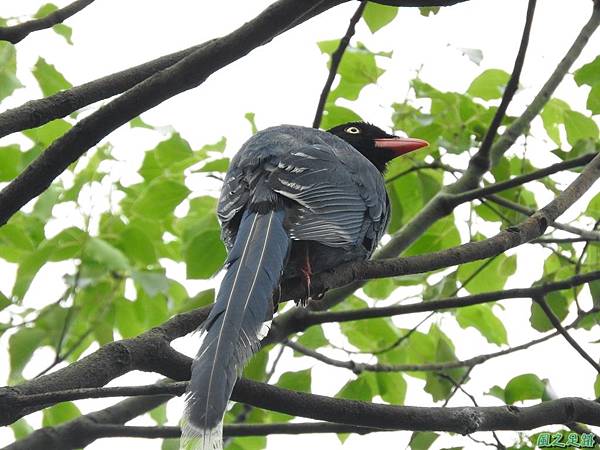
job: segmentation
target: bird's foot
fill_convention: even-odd
[[[300,299],[301,306],[306,307],[308,303],[311,298],[311,280],[312,272],[311,268],[309,264],[301,269],[306,288],[306,296]]]

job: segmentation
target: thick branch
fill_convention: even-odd
[[[457,247],[433,253],[402,258],[379,259],[374,261],[355,262],[341,265],[332,271],[325,274],[315,274],[310,281],[316,292],[321,292],[359,280],[422,273],[495,256],[509,249],[525,243],[542,235],[548,225],[558,217],[590,188],[595,181],[600,177],[600,155],[597,155],[588,165],[572,184],[567,187],[558,197],[517,226],[508,229],[499,233],[493,237],[482,241],[467,243]],[[283,298],[300,298],[301,292],[283,290]]]
[[[0,426],[9,424],[40,407],[23,406],[19,405],[18,398],[23,395],[38,394],[60,391],[66,388],[79,388],[103,386],[111,380],[132,370],[143,370],[157,372],[174,379],[185,379],[189,374],[189,359],[172,349],[169,344],[171,340],[185,335],[195,330],[208,316],[210,306],[175,316],[160,326],[152,329],[134,338],[112,342],[86,357],[52,373],[28,381],[18,386],[0,388]]]
[[[102,386],[112,379],[134,369],[155,371],[174,379],[185,379],[189,374],[189,359],[174,351],[169,345],[170,340],[194,330],[207,317],[209,306],[198,311],[177,316],[160,327],[155,328],[135,338],[112,343],[83,359],[51,374],[30,381],[20,386],[0,391],[4,396],[5,407],[1,408],[0,423],[7,424],[30,412],[27,407],[14,407],[15,394],[30,394],[62,390],[67,386],[72,388]],[[395,259],[359,262],[343,265],[330,273],[318,274],[313,277],[313,285],[325,288],[340,286],[350,281],[424,272],[466,262],[490,257],[535,238],[543,233],[548,223],[560,215],[600,177],[600,154],[585,169],[558,197],[517,227],[512,228],[484,241],[469,243],[455,248],[429,254]],[[295,298],[290,295],[294,290],[286,286],[283,291],[284,298]],[[12,399],[13,407],[8,407]]]
[[[34,19],[14,26],[0,28],[0,40],[4,40],[16,44],[33,32],[49,28],[53,26],[61,23],[65,20],[83,9],[95,0],[77,0],[63,8],[57,10],[44,17],[38,19]]]
[[[457,204],[452,201],[454,196],[466,191],[477,188],[483,174],[480,164],[471,163],[458,181],[446,187],[426,204],[421,211],[392,236],[391,240],[376,254],[376,258],[389,258],[397,256],[403,252],[434,224],[438,220],[452,213]],[[491,148],[492,166],[509,149],[520,135],[526,130],[533,119],[541,110],[578,56],[600,23],[600,2],[594,2],[592,15],[579,34],[566,54],[532,102],[518,119],[513,122]],[[357,281],[328,293],[322,302],[310,305],[316,309],[327,309],[340,302],[357,289],[361,287],[362,283]],[[291,312],[288,316],[295,313]]]
[[[161,57],[145,63],[98,79],[70,89],[62,91],[48,97],[30,101],[18,107],[0,113],[0,138],[14,132],[40,126],[52,120],[66,116],[83,107],[126,91],[147,78],[185,58],[197,50],[208,44],[209,42]]]
[[[336,423],[383,429],[396,429],[422,431],[446,431],[467,434],[479,431],[502,430],[525,430],[553,424],[580,422],[592,425],[600,425],[600,404],[595,402],[578,398],[567,398],[545,402],[531,407],[519,408],[514,406],[488,407],[423,407],[383,405],[357,401],[333,398],[312,394],[296,392],[241,378],[236,384],[231,399],[265,409],[281,412],[288,414]]]
[[[97,438],[91,431],[96,427],[100,427],[104,424],[123,424],[153,409],[172,397],[168,395],[148,397],[140,397],[127,399],[105,409],[82,416],[58,426],[38,430],[26,437],[4,448],[3,450],[55,450],[77,449],[85,447]]]
[[[70,436],[66,434],[69,430],[63,425],[53,428],[46,428],[36,431],[26,438],[12,445],[6,447],[2,450],[60,450],[75,449],[101,438],[126,437],[148,438],[152,439],[159,438],[178,438],[182,435],[180,428],[176,426],[131,426],[111,424],[100,424],[87,421],[84,426],[78,427],[76,436]],[[394,431],[390,430],[324,422],[306,422],[300,423],[239,424],[226,424],[223,428],[223,437],[237,437],[279,435],[292,435],[334,433],[354,433],[363,435],[374,432]],[[56,434],[58,432],[59,436],[53,437],[51,445],[47,436],[51,433]],[[44,434],[44,439],[39,435]],[[81,443],[77,446],[75,442]]]
[[[324,11],[335,4],[340,0],[279,0],[254,19],[228,35],[210,42],[175,64],[148,78],[81,121],[65,134],[54,142],[16,178],[0,192],[0,225],[4,223],[27,202],[41,193],[72,163],[108,134],[143,112],[182,92],[198,86],[213,73],[244,56],[254,49],[268,42],[281,33],[309,18],[314,10]]]

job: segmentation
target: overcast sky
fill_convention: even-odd
[[[143,150],[151,148],[174,128],[196,148],[227,136],[229,153],[233,153],[251,133],[243,114],[254,111],[259,129],[283,123],[310,125],[321,89],[327,75],[324,58],[315,42],[341,37],[358,2],[348,2],[296,28],[213,75],[200,87],[171,99],[143,115],[145,121],[165,128],[158,132],[123,127],[106,138],[115,145],[115,153],[123,162],[119,176],[133,181]],[[98,0],[66,23],[73,28],[73,47],[51,31],[36,32],[18,44],[19,77],[26,86],[0,105],[1,111],[42,95],[29,70],[40,55],[57,67],[74,86],[230,32],[262,11],[270,0],[201,2],[186,0],[121,2]],[[464,92],[474,77],[487,68],[500,68],[510,72],[519,43],[527,0],[473,0],[442,10],[437,16],[425,18],[415,9],[402,9],[393,23],[373,36],[363,22],[358,25],[356,38],[373,51],[394,51],[393,58],[379,61],[387,70],[376,86],[367,86],[353,108],[367,120],[388,128],[391,124],[391,103],[404,100],[410,79],[420,70],[420,78],[442,90]],[[508,112],[517,116],[538,91],[590,15],[592,4],[591,0],[539,0],[519,93]],[[588,367],[561,339],[554,339],[533,351],[511,355],[509,368],[506,359],[496,359],[474,370],[469,388],[483,405],[499,405],[498,400],[481,394],[490,388],[490,380],[502,386],[515,374],[529,372],[551,378],[558,396],[589,396],[594,377]],[[349,376],[345,371],[286,354],[287,369],[313,367],[313,392],[332,396]],[[512,300],[496,311],[506,324],[511,345],[522,343],[534,336],[529,327],[529,301]],[[497,350],[472,329],[460,330],[453,320],[440,315],[439,321],[450,336],[459,341],[468,340],[473,346],[457,345],[459,359]],[[37,278],[27,304],[38,307],[63,289],[60,279],[67,266],[57,264]],[[343,448],[335,435],[270,437],[268,449]],[[539,277],[546,252],[529,247],[519,254],[520,273],[509,280],[507,287],[523,287]],[[385,448],[404,448],[411,433],[402,432],[350,437],[343,447],[347,450],[364,449],[367,445]],[[88,449],[159,449],[159,441],[124,439],[104,439],[92,444]],[[575,108],[585,112],[586,88],[578,89],[569,75],[555,94]],[[539,167],[549,164],[546,151],[551,148],[537,120],[528,154]],[[18,16],[36,11],[43,2],[31,0],[3,1],[0,10],[1,17]],[[411,384],[406,403],[413,405],[431,405],[431,396],[422,392],[423,383],[409,378]],[[593,59],[600,51],[600,35],[594,35],[574,69]],[[457,445],[479,449],[468,438],[440,438],[432,448]],[[10,292],[15,268],[3,263],[0,290]],[[34,374],[52,358],[51,352],[41,351],[25,373]],[[150,375],[130,374],[111,384],[135,384],[152,382]],[[177,341],[176,347],[190,355],[196,352],[198,337]],[[463,55],[463,48],[480,49],[484,55],[478,66]],[[85,413],[111,403],[111,399],[77,403]],[[597,186],[562,219],[575,218],[592,194],[600,191]],[[174,400],[168,409],[171,423],[175,425],[182,402]],[[412,327],[420,317],[412,315],[395,320],[399,326]],[[5,380],[8,363],[5,352],[0,355],[0,382]],[[171,263],[168,274],[182,280],[186,271]],[[12,432],[0,429],[0,445],[12,442]],[[449,405],[469,405],[467,397],[457,395]],[[31,415],[31,423],[40,426],[41,413]],[[20,139],[10,136],[0,140],[2,146]],[[599,350],[586,342],[588,335],[578,341],[589,349]],[[191,293],[203,283],[188,283]],[[62,0],[55,3],[61,7],[71,1]],[[134,423],[151,424],[142,418]],[[491,440],[489,433],[478,437]],[[0,341],[6,347],[7,334]]]

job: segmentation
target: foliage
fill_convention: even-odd
[[[187,285],[166,273],[170,262],[185,264],[187,279],[210,281],[221,270],[226,254],[220,236],[214,192],[191,192],[189,177],[201,177],[205,182],[223,177],[230,161],[226,138],[197,148],[175,130],[166,138],[139,117],[130,124],[160,141],[152,148],[134,149],[144,153],[135,183],[125,183],[114,171],[121,163],[108,142],[91,149],[29,207],[19,212],[0,231],[0,256],[17,270],[11,292],[0,293],[0,334],[7,334],[10,369],[8,383],[15,384],[32,375],[26,368],[40,348],[51,348],[59,361],[74,362],[95,345],[104,345],[117,339],[133,337],[177,314],[211,303],[215,293],[210,288],[193,295]],[[435,87],[435,80],[411,79],[411,96],[391,103],[393,128],[430,142],[430,151],[394,161],[386,175],[392,213],[389,234],[407,225],[459,170],[434,166],[433,162],[455,161],[455,155],[469,157],[481,144],[510,75],[502,69],[487,69],[473,79],[465,93],[443,91]],[[498,314],[501,305],[487,304],[452,309],[419,330],[406,329],[389,317],[341,323],[336,329],[349,350],[375,355],[372,362],[383,364],[423,364],[457,362],[469,346],[451,340],[445,328],[448,320],[500,349],[513,342]],[[526,268],[515,254],[503,254],[488,260],[471,262],[436,273],[369,281],[361,292],[334,308],[335,312],[362,309],[380,302],[400,302],[407,286],[425,301],[505,289],[511,276]],[[600,56],[575,71],[576,84],[588,87],[587,111],[577,111],[564,100],[552,98],[539,115],[547,136],[557,148],[547,154],[553,161],[569,160],[596,149],[599,135],[596,114],[600,113]],[[454,395],[456,385],[469,382],[469,369],[461,367],[435,371],[347,373],[337,397],[402,405],[417,379],[433,402],[442,402]],[[447,249],[464,242],[483,240],[491,234],[489,230],[516,224],[524,217],[506,206],[490,205],[488,201],[470,203],[466,214],[449,214],[424,231],[404,253],[409,256]],[[385,73],[380,63],[393,57],[390,52],[374,52],[358,41],[346,50],[339,68],[339,81],[328,97],[322,128],[361,118],[349,105]],[[76,123],[72,116],[21,132],[27,143],[0,147],[0,182],[11,181],[40,153]],[[571,243],[557,243],[548,253],[538,284],[562,280],[600,266],[600,247],[596,242],[585,247],[585,253]],[[534,374],[518,374],[502,387],[490,385],[490,394],[508,405],[531,399],[545,400],[549,381]],[[36,282],[58,261],[70,268],[63,278],[64,292],[57,298],[47,298],[42,308],[32,308],[29,301]],[[45,97],[73,86],[55,66],[40,56],[31,72]],[[17,49],[11,44],[0,42],[0,101],[22,86],[16,75]],[[520,186],[499,193],[501,198],[536,210],[541,192],[556,193],[560,188],[556,179],[550,178],[538,183],[536,191]],[[492,169],[490,181],[501,182],[537,169],[524,152],[516,150]],[[581,288],[551,293],[545,299],[561,322],[576,309],[575,299]],[[369,3],[363,17],[372,34],[393,22],[398,9]],[[284,388],[311,392],[312,369],[282,372],[276,384]],[[266,380],[276,348],[269,347],[257,354],[243,374],[251,379]],[[73,403],[63,403],[44,410],[43,426],[55,426],[81,414]],[[330,333],[313,326],[295,339],[310,349],[331,350]],[[531,302],[530,328],[543,333],[554,328],[536,303]],[[252,410],[246,420],[252,423],[288,422],[292,417],[273,412]],[[410,448],[427,450],[438,437],[438,433],[413,433]],[[261,449],[267,444],[265,438],[233,439],[229,449]],[[582,220],[597,220],[600,213],[600,193],[586,206]],[[24,418],[12,426],[16,439],[33,431]],[[149,414],[158,425],[166,424],[170,418],[163,406]],[[336,40],[317,43],[321,52],[331,56],[340,42]],[[588,285],[596,306],[600,305],[600,281]],[[53,27],[71,45],[72,30],[64,24]],[[41,7],[35,17],[47,15],[58,7],[49,3]],[[242,412],[238,404],[227,415],[226,421],[235,421]],[[91,206],[89,194],[106,199],[100,208]],[[600,378],[589,388],[590,396],[600,394]],[[246,114],[252,133],[257,131],[253,113]],[[65,225],[64,210],[78,218]],[[436,14],[438,8],[422,8],[422,15]],[[501,125],[509,126],[516,118],[506,115]],[[588,329],[596,324],[583,321],[578,326]],[[163,448],[174,448],[173,440],[165,440]]]

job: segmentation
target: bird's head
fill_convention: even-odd
[[[345,124],[339,125],[326,131],[339,137],[351,145],[370,161],[381,172],[385,171],[386,164],[394,158],[424,147],[429,146],[428,142],[420,139],[401,137],[389,134],[377,127],[371,124],[363,122],[350,122]]]

